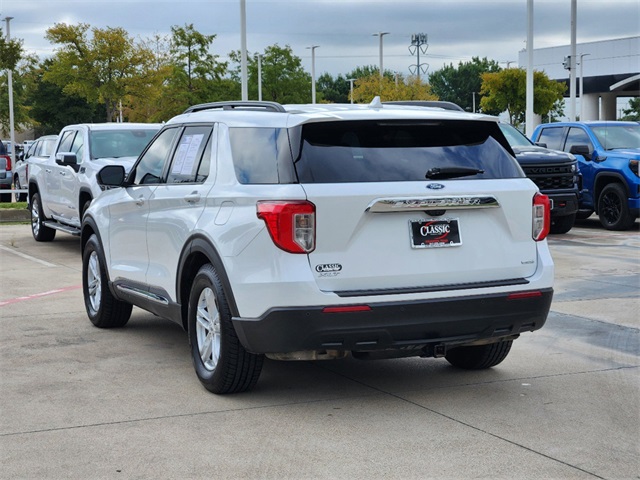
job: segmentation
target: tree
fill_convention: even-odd
[[[0,30],[0,70],[14,70],[22,57],[23,51],[22,40],[18,39],[12,39],[8,41],[3,33],[2,27]]]
[[[28,98],[31,109],[30,114],[35,123],[35,130],[36,136],[51,134],[58,134],[63,127],[70,124],[99,122],[104,120],[103,106],[96,102],[91,103],[75,94],[67,95],[60,86],[43,80],[44,72],[48,70],[53,60],[48,58],[34,70],[34,87]]]
[[[629,104],[629,108],[623,110],[624,116],[619,120],[632,121],[640,121],[640,97],[635,97],[630,99]]]
[[[262,82],[262,94],[263,100],[275,101],[283,104],[290,103],[311,103],[311,76],[302,67],[302,62],[300,58],[294,55],[290,46],[281,47],[276,44],[266,48],[261,56]],[[248,90],[249,98],[258,99],[258,75],[257,54],[251,54],[247,60]],[[231,78],[239,84],[240,80],[240,66],[231,71]],[[241,55],[239,51],[230,52],[230,57],[236,64],[240,63]]]
[[[171,61],[173,70],[169,83],[170,98],[181,104],[181,110],[193,104],[208,102],[214,100],[215,84],[221,81],[227,70],[228,63],[218,61],[219,56],[211,54],[209,50],[217,35],[205,35],[195,30],[192,23],[182,27],[175,26],[171,27],[172,34],[171,47]]]
[[[501,70],[499,64],[495,61],[484,58],[473,57],[471,61],[467,62],[459,62],[458,67],[454,67],[453,64],[448,65],[437,71],[429,75],[429,82],[433,92],[440,100],[453,102],[467,111],[472,111],[474,99],[473,93],[476,92],[475,101],[476,109],[481,103],[482,93],[481,95],[482,74],[489,72],[497,72]],[[498,114],[498,111],[483,110],[484,113],[493,114]]]
[[[33,55],[26,55],[21,57],[16,65],[12,69],[13,113],[15,130],[19,132],[32,126],[33,120],[30,114],[30,107],[28,104],[29,93],[34,87],[32,71],[37,63],[37,58]],[[6,70],[0,71],[0,133],[5,137],[9,135],[10,125],[9,98],[8,77]]]
[[[328,73],[324,73],[317,79],[316,84],[317,91],[320,102],[333,103],[349,103],[350,87],[350,82],[340,74],[335,79]]]
[[[485,111],[508,111],[511,124],[518,125],[524,122],[526,106],[526,70],[513,68],[494,73],[486,73],[482,75],[482,82],[481,93],[483,97],[481,101],[481,108]],[[554,108],[555,103],[563,99],[563,94],[567,88],[565,84],[550,79],[544,72],[534,70],[534,113],[544,115]]]
[[[437,97],[432,93],[429,85],[423,82],[415,76],[410,76],[406,81],[402,75],[398,75],[397,81],[385,75],[382,79],[377,73],[371,76],[360,78],[354,82],[354,101],[358,103],[368,103],[372,101],[375,96],[380,96],[382,101],[406,100],[437,100]]]
[[[106,29],[92,28],[92,38],[88,38],[89,24],[70,25],[58,23],[46,31],[46,37],[51,43],[60,45],[49,70],[44,74],[44,80],[54,83],[62,88],[65,94],[76,95],[91,103],[98,102],[105,106],[106,121],[114,121],[119,107],[119,103],[127,98],[130,92],[132,80],[147,68],[146,63],[151,61],[153,57],[147,49],[134,43],[124,29],[107,27]]]

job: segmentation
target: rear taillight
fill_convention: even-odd
[[[3,155],[3,156],[6,160],[6,168],[5,166],[6,171],[11,171],[12,169],[12,167],[11,156],[7,155]]]
[[[550,204],[548,196],[538,193],[537,192],[533,198],[533,213],[532,232],[532,236],[535,241],[540,241],[545,239],[549,233],[550,229]]]
[[[259,201],[257,205],[257,216],[265,221],[269,233],[275,245],[285,251],[292,253],[311,253],[315,247],[315,205],[307,201]]]

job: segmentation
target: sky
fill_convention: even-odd
[[[527,0],[246,0],[247,48],[251,53],[262,52],[270,45],[290,46],[294,54],[302,59],[304,69],[311,73],[311,45],[319,45],[315,52],[315,75],[327,72],[334,76],[347,74],[359,66],[379,65],[379,38],[373,33],[388,32],[383,38],[383,68],[409,75],[419,59],[409,51],[412,34],[426,34],[428,43],[420,54],[421,67],[429,74],[449,64],[457,65],[475,56],[517,66],[518,52],[526,47]],[[45,31],[56,23],[86,23],[93,27],[122,27],[135,39],[148,39],[156,35],[169,35],[171,26],[191,24],[201,33],[216,35],[210,51],[225,61],[230,50],[240,50],[240,0],[0,0],[0,19],[14,17],[10,23],[10,37],[22,39],[25,51],[43,58],[54,55],[56,47],[46,40]],[[640,0],[577,0],[577,43],[640,35]],[[570,44],[570,0],[534,0],[534,49]],[[0,24],[6,36],[5,21]]]

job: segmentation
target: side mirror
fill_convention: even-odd
[[[576,155],[580,155],[584,157],[586,161],[587,160],[591,160],[591,156],[588,145],[572,145],[570,149],[569,153]]]
[[[543,142],[534,142],[535,145],[543,148],[548,148],[547,145],[547,143]]]
[[[118,187],[123,186],[125,178],[125,168],[120,165],[109,165],[104,167],[98,172],[96,177],[98,184],[102,187]]]
[[[56,164],[63,166],[70,166],[77,174],[79,167],[76,154],[72,152],[60,152],[56,154],[55,159]]]

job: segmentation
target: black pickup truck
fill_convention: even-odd
[[[580,177],[576,157],[569,153],[549,149],[534,144],[512,125],[501,123],[500,127],[516,156],[517,160],[527,176],[537,185],[541,192],[545,194],[552,200],[551,221],[551,233],[560,234],[566,233],[573,227],[578,209],[580,186]]]

